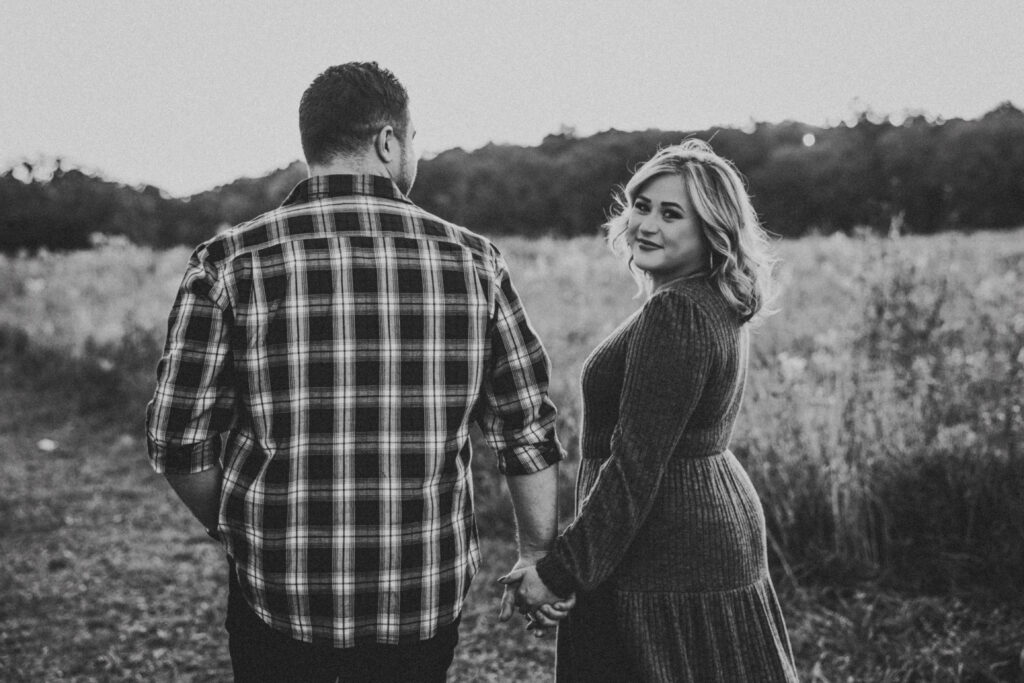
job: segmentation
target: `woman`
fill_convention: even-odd
[[[796,677],[788,636],[768,571],[763,510],[751,482],[728,447],[745,381],[748,353],[748,323],[766,309],[772,264],[767,240],[734,167],[701,141],[691,140],[660,151],[634,174],[619,200],[619,211],[606,225],[613,250],[623,254],[648,297],[644,305],[593,351],[582,370],[584,404],[576,519],[559,537],[551,553],[533,567],[520,569],[503,578],[505,583],[519,582],[518,603],[544,624],[563,615],[557,602],[575,593],[578,603],[559,627],[557,672],[560,680],[743,681],[795,681]]]

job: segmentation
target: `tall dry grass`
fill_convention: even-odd
[[[793,570],[831,579],[879,576],[899,585],[930,591],[969,587],[1021,590],[1018,569],[1024,560],[1024,463],[1021,403],[1024,398],[1024,245],[1017,235],[976,235],[890,241],[830,240],[789,245],[787,313],[772,321],[755,365],[744,417],[735,441],[765,499],[769,525],[780,556]],[[800,250],[810,246],[816,257]],[[829,298],[828,308],[815,304]]]
[[[1024,565],[1024,458],[1022,451],[1024,375],[1024,231],[887,240],[836,236],[781,243],[781,311],[756,330],[746,401],[732,444],[762,494],[776,567],[787,580],[841,582],[869,577],[924,591],[976,588],[1020,590],[1019,567]],[[158,252],[136,247],[111,247],[97,251],[0,259],[0,355],[31,371],[8,380],[65,384],[81,410],[136,425],[139,430],[166,319],[188,250]],[[575,460],[580,413],[578,379],[582,362],[591,349],[639,304],[632,281],[598,239],[504,239],[498,243],[512,265],[515,282],[553,361],[552,393],[560,409],[560,435]],[[503,533],[511,517],[503,485],[486,453],[478,453],[475,470],[482,531]],[[563,469],[563,491],[570,492],[574,462]]]

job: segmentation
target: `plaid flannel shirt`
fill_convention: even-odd
[[[296,186],[281,207],[203,243],[193,252],[170,316],[167,343],[158,368],[158,385],[147,411],[148,456],[158,473],[196,473],[221,464],[223,471],[218,530],[227,551],[235,561],[242,590],[255,613],[270,626],[298,640],[348,648],[361,641],[400,643],[426,639],[457,617],[480,557],[472,504],[470,424],[477,421],[504,474],[529,474],[565,457],[554,433],[555,410],[548,396],[549,362],[513,288],[504,258],[488,240],[416,208],[386,177],[333,175],[309,178]]]

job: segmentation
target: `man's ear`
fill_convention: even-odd
[[[377,134],[374,140],[375,151],[382,162],[386,164],[390,163],[394,157],[395,149],[395,133],[392,125],[386,125]]]

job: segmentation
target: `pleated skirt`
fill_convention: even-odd
[[[783,616],[768,571],[763,508],[747,474],[730,451],[711,456],[673,461],[666,472],[650,515],[612,578],[594,591],[579,593],[576,607],[558,629],[557,681],[592,681],[752,682],[765,683],[798,681]],[[596,479],[600,462],[582,461],[577,496],[582,500]]]

